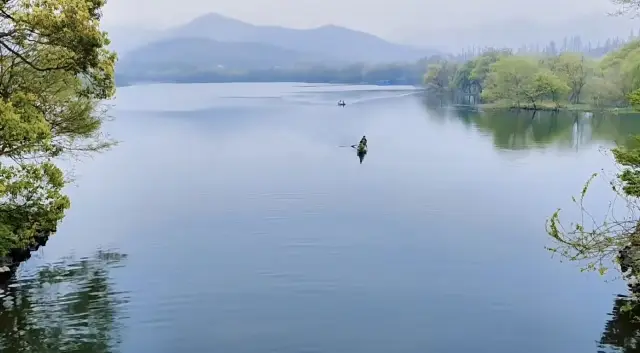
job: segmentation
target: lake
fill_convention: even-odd
[[[625,283],[579,272],[578,265],[553,260],[543,246],[551,244],[544,229],[545,221],[559,206],[572,216],[571,200],[591,174],[611,165],[611,158],[601,151],[630,133],[640,133],[640,118],[576,114],[479,113],[429,107],[419,92],[410,87],[389,87],[286,84],[196,84],[120,87],[106,130],[122,143],[113,150],[77,165],[73,171],[77,182],[67,190],[74,204],[55,236],[20,269],[15,280],[3,292],[4,309],[0,309],[0,347],[3,352],[101,352],[352,353],[475,352],[510,353],[631,351],[629,338],[640,330],[620,313],[618,294],[625,294]],[[591,193],[590,204],[597,212],[605,209],[610,196],[604,178]],[[361,163],[352,147],[366,134],[370,151]],[[343,109],[335,105],[340,98],[348,103]]]

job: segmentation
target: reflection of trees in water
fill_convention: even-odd
[[[485,112],[480,112],[472,110],[462,110],[454,111],[427,107],[429,118],[439,122],[449,119],[455,119],[467,126],[473,127],[492,136],[494,145],[499,148],[516,150],[555,145],[568,148],[576,148],[597,141],[623,143],[627,142],[630,135],[640,134],[640,118],[636,115],[617,115],[602,113],[587,114],[582,112],[543,112],[500,110],[489,110]]]
[[[605,325],[599,344],[600,349],[599,352],[612,352],[635,353],[640,352],[640,309],[635,309],[631,311],[626,311],[622,309],[626,301],[627,297],[619,296],[614,302],[613,308],[610,314],[610,318]]]
[[[121,307],[125,302],[122,293],[114,292],[109,276],[109,270],[120,263],[126,256],[121,254],[108,252],[98,252],[94,257],[78,260],[69,259],[49,267],[40,269],[32,276],[28,276],[19,279],[5,288],[0,307],[0,351],[4,353],[28,353],[52,352],[99,353],[114,352],[116,347],[120,342],[120,320],[122,316]]]

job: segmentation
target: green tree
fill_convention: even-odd
[[[551,68],[552,72],[563,80],[570,89],[569,101],[572,103],[579,104],[582,91],[586,84],[590,69],[589,64],[582,55],[578,55],[573,53],[563,53],[551,60]]]
[[[567,95],[572,90],[566,83],[553,73],[547,70],[542,70],[537,73],[534,79],[533,88],[533,96],[537,99],[548,97],[555,103],[556,107],[560,107],[560,101],[565,100]]]
[[[480,88],[481,91],[484,88],[485,82],[492,71],[492,65],[502,58],[506,56],[510,56],[512,52],[505,50],[488,50],[481,55],[477,58],[473,60],[473,67],[468,78],[472,82]]]
[[[584,95],[587,99],[587,102],[592,106],[596,108],[619,105],[624,98],[620,88],[615,82],[616,81],[602,75],[597,75],[589,78],[584,88]]]
[[[619,169],[618,175],[609,182],[617,197],[624,200],[629,215],[621,218],[614,210],[606,215],[604,221],[598,221],[584,208],[584,200],[591,183],[598,174],[593,174],[584,186],[578,199],[573,199],[582,214],[580,221],[565,228],[559,218],[560,210],[557,210],[547,222],[547,231],[555,242],[555,246],[548,248],[552,253],[560,254],[563,258],[584,263],[583,270],[596,270],[603,274],[608,270],[608,266],[612,263],[618,264],[624,278],[629,279],[629,284],[632,294],[632,301],[626,300],[620,307],[622,312],[628,312],[631,308],[634,316],[638,315],[638,302],[640,295],[640,222],[638,218],[640,191],[640,137],[635,136],[611,151]],[[640,42],[636,39],[619,50],[606,56],[599,65],[603,75],[616,78],[615,84],[633,106],[637,108],[640,101]],[[640,0],[613,0],[620,8],[618,14],[637,13],[640,9]],[[624,337],[624,348],[636,349],[634,337]],[[603,337],[602,344],[612,344],[619,338],[609,334]]]
[[[515,56],[509,56],[501,58],[491,66],[491,71],[487,79],[487,83],[483,93],[483,98],[490,102],[501,101],[508,101],[519,107],[524,100],[528,100],[536,95],[534,91],[534,78],[538,71],[538,67],[534,61],[528,58]]]
[[[475,65],[475,61],[468,61],[461,65],[454,75],[452,82],[453,86],[465,92],[469,92],[474,83],[471,79],[471,73]]]
[[[430,64],[424,77],[424,83],[438,88],[444,90],[450,87],[452,83],[457,68],[455,64],[445,61],[435,64]]]
[[[608,80],[618,88],[620,96],[618,99],[621,103],[627,103],[628,95],[635,90],[640,89],[640,41],[632,41],[617,51],[611,53],[604,58],[600,64],[601,76]]]
[[[629,100],[635,110],[639,110],[640,112],[640,90],[637,90],[629,94]]]
[[[429,64],[427,72],[424,76],[424,83],[429,91],[435,94],[442,105],[445,100],[452,98],[453,90],[452,92],[454,77],[458,69],[457,64],[444,61],[436,64]]]
[[[539,61],[533,58],[518,56],[506,56],[501,58],[491,66],[492,71],[488,77],[486,87],[483,92],[483,96],[486,100],[491,102],[500,101],[506,101],[518,107],[523,103],[529,104],[534,110],[538,108],[538,103],[547,98],[553,100],[558,107],[560,99],[566,96],[566,94],[570,89],[566,84],[550,71],[542,68]]]
[[[6,254],[9,249],[28,247],[41,232],[53,231],[71,203],[61,192],[65,182],[64,174],[53,162],[61,155],[97,152],[112,146],[113,142],[100,133],[101,125],[106,116],[100,101],[111,98],[115,90],[113,74],[116,55],[107,50],[108,38],[99,28],[102,8],[106,0],[9,0],[0,2],[0,20],[2,27],[0,34],[0,256]]]

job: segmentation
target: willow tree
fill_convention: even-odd
[[[560,99],[564,97],[569,90],[569,88],[566,84],[550,71],[540,65],[539,61],[534,58],[518,56],[504,56],[491,65],[491,70],[487,77],[485,88],[482,93],[483,98],[488,102],[497,102],[501,101],[510,103],[516,107],[520,107],[522,103],[528,104],[535,110],[540,102],[545,99],[550,99],[558,105]]]
[[[101,134],[101,126],[106,114],[100,103],[112,97],[115,91],[114,72],[116,56],[105,48],[109,43],[106,34],[98,29],[105,0],[0,0],[0,257],[13,249],[28,248],[38,236],[54,231],[71,201],[61,192],[66,182],[63,171],[53,162],[65,154],[94,153],[110,147],[113,142]]]

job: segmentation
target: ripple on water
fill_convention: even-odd
[[[64,261],[33,269],[24,269],[19,272],[15,280],[2,288],[3,300],[0,309],[0,350],[8,352],[99,352],[113,349],[119,344],[123,320],[127,318],[128,292],[116,289],[115,282],[111,279],[110,272],[127,256],[113,252],[102,251],[92,257],[75,260],[68,258]]]

